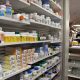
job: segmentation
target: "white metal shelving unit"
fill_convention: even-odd
[[[61,17],[57,15],[52,12],[50,12],[50,11],[45,9],[37,4],[32,2],[30,3],[25,2],[27,1],[19,0],[11,0],[11,3],[14,9],[18,11],[24,12],[25,10],[26,14],[28,12],[36,12],[40,14],[42,14],[48,17],[49,16],[52,20],[57,22],[58,20],[58,22],[62,20],[62,17]],[[54,26],[41,23],[30,21],[31,22],[19,21],[18,20],[6,17],[0,17],[0,23],[3,24],[13,25],[16,26],[14,25],[19,26],[23,26],[28,25],[33,26],[31,25],[41,26],[48,27],[52,29],[52,28],[57,30],[61,30],[63,28],[59,28]],[[25,42],[11,43],[6,43],[0,44],[0,47],[12,46],[17,45],[32,44],[30,45],[41,43],[50,43],[50,40],[44,40],[46,41],[42,41],[30,42]],[[16,75],[32,67],[30,65],[29,67],[18,70],[14,72],[9,75],[4,76],[3,79],[4,80]],[[61,59],[60,61],[56,63],[51,67],[48,69],[47,69],[41,73],[40,73],[34,77],[33,78],[32,80],[34,80],[43,74],[47,71],[59,64],[61,63]],[[55,53],[55,54],[47,56],[44,57],[40,59],[30,63],[28,64],[33,64],[38,62],[42,60],[53,56],[59,53]],[[52,4],[50,5],[54,5],[53,4],[55,5],[51,7],[54,7],[56,9],[57,9],[61,10],[60,6],[58,6],[55,2],[51,1]],[[62,41],[56,41],[52,43],[58,43]],[[59,73],[55,74],[52,78],[58,74]]]

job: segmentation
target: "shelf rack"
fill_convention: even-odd
[[[76,63],[69,62],[69,66],[71,67],[80,68],[80,64]]]
[[[31,25],[38,26],[42,26],[55,29],[60,30],[63,28],[59,27],[54,27],[54,26],[42,23],[31,20],[31,22],[30,20]]]
[[[14,19],[6,17],[0,16],[0,23],[3,24],[13,25],[16,26],[14,25],[19,26],[30,25],[30,22],[28,21],[21,21]]]
[[[28,3],[22,0],[14,0],[16,1],[11,0],[12,5],[15,10],[19,10],[17,9],[27,12],[34,12],[34,11],[40,14],[43,14],[47,16],[51,17],[52,20],[55,20],[60,21],[62,18],[60,16],[56,15],[52,12],[50,12],[50,11],[45,9],[37,4],[33,2]]]
[[[51,43],[52,44],[50,40],[43,40],[45,41],[41,41],[29,42],[14,42],[6,43],[2,43],[1,42],[0,47],[8,46],[21,45],[30,44],[34,44],[47,43]],[[53,42],[56,43],[60,43],[58,42]]]
[[[80,60],[80,55],[79,54],[75,54],[71,53],[69,55],[69,59],[74,60]]]
[[[51,41],[49,40],[44,40],[46,41],[41,41],[29,42],[19,42],[7,43],[2,43],[1,42],[0,47],[8,46],[19,45],[30,44],[34,44],[45,43],[49,43]]]
[[[61,17],[57,15],[54,14],[56,13],[50,12],[50,11],[43,8],[37,4],[32,2],[30,3],[25,2],[27,1],[19,0],[11,0],[11,3],[14,9],[14,10],[19,11],[21,10],[22,13],[22,11],[29,12],[27,11],[34,12],[34,11],[40,14],[42,14],[48,17],[49,16],[52,20],[56,21],[60,22],[58,21],[62,20],[62,17]],[[6,17],[0,17],[0,23],[5,24],[14,25],[18,26],[31,25],[31,24],[34,25],[32,24],[39,26],[39,25],[42,26],[49,27],[54,29],[61,30],[61,28],[56,28],[53,26],[40,23],[36,22],[28,22],[22,21],[22,22],[17,20]],[[46,40],[44,41],[29,42],[24,42],[14,43],[10,43],[0,44],[0,47],[9,46],[17,45],[30,44],[46,43],[50,43],[50,40]],[[31,66],[30,66],[26,68],[24,68],[22,69],[14,72],[9,75],[6,76],[2,79],[4,80],[9,78],[20,73],[25,71],[26,70],[31,68]],[[43,74],[47,71],[59,64],[61,61],[60,61],[56,63],[48,69],[47,69],[41,73],[34,77],[33,76],[33,80],[34,80]],[[54,55],[47,56],[41,59],[36,61],[36,62],[32,62],[32,64],[36,63],[37,62],[47,58],[50,57],[54,56],[55,55],[59,53],[55,53]],[[56,4],[55,5],[56,7]]]

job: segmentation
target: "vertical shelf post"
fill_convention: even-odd
[[[63,20],[63,44],[62,48],[63,46],[62,50],[63,48],[62,53],[62,58],[63,56],[62,63],[62,80],[68,80],[68,60],[69,54],[68,56],[69,52],[69,0],[63,0],[63,17],[64,15]]]

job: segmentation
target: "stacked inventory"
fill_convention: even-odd
[[[18,80],[48,80],[59,79],[61,75],[60,73],[61,69],[61,62],[62,58],[61,53],[61,33],[61,23],[62,17],[60,14],[62,10],[58,2],[57,1],[49,0],[14,0],[16,1],[10,0],[1,0],[0,7],[0,46],[0,68],[0,79],[6,80],[4,79],[9,79],[13,80],[13,76],[17,76],[19,77]]]

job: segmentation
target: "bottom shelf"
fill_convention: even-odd
[[[72,75],[74,74],[69,74],[68,77],[79,79],[80,79],[80,76]]]
[[[54,65],[49,68],[44,70],[44,71],[39,73],[39,74],[35,76],[30,80],[35,80],[40,76],[51,69],[52,68],[59,64],[61,61],[58,61],[58,62],[54,64]],[[55,75],[56,76],[58,73]],[[53,75],[52,78],[54,77]]]
[[[19,70],[17,70],[5,76],[3,76],[3,79],[0,79],[1,80],[4,80],[16,75],[22,72],[31,68],[31,66],[27,66],[26,68],[23,68]]]

